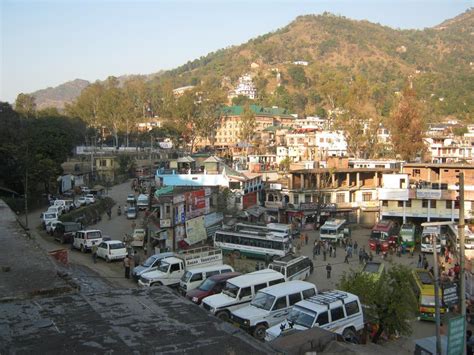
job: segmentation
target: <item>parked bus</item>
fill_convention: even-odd
[[[408,223],[406,223],[401,226],[400,233],[400,235],[402,243],[404,243],[406,247],[411,247],[415,245],[416,228],[414,224]]]
[[[234,252],[236,256],[244,255],[257,258],[265,258],[267,254],[270,257],[281,257],[285,256],[290,252],[291,246],[288,234],[268,231],[258,231],[250,229],[240,229],[238,232],[234,231],[221,230],[216,232],[214,236],[214,247],[223,249],[226,252]]]
[[[437,225],[433,226],[427,226],[423,227],[421,238],[421,253],[433,253],[433,247],[432,238],[436,236],[436,249],[438,253],[441,251],[441,245],[446,245],[446,236],[448,228],[448,225]]]
[[[421,320],[435,321],[435,297],[434,278],[432,274],[428,271],[424,269],[414,269],[412,271],[414,291],[418,301],[419,315]],[[446,312],[446,308],[441,306],[440,306],[440,313],[442,314]],[[440,304],[441,305],[441,299],[442,299],[440,290],[439,289]]]
[[[237,223],[234,228],[236,232],[243,230],[267,231],[272,232],[284,233],[293,238],[298,238],[300,233],[296,230],[293,230],[291,224],[271,223],[266,224],[268,225],[262,225],[243,223]]]
[[[398,235],[399,231],[397,223],[391,220],[381,220],[373,227],[369,241],[369,246],[371,250],[377,250],[377,245],[379,245],[381,251],[387,251],[390,247],[395,245],[398,240]]]
[[[344,231],[346,224],[346,219],[328,219],[320,229],[320,240],[326,240],[335,241],[337,242],[344,239],[345,235]]]

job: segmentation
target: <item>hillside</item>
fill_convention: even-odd
[[[76,97],[80,95],[81,91],[91,83],[85,80],[79,79],[75,79],[75,80],[67,82],[58,86],[53,88],[51,87],[37,91],[32,94],[35,98],[38,109],[43,109],[47,107],[55,107],[59,109],[62,109],[66,103],[72,102]]]
[[[422,30],[398,30],[365,21],[357,21],[330,14],[301,16],[287,26],[272,32],[250,40],[246,43],[214,52],[150,79],[154,84],[178,87],[203,82],[221,84],[224,90],[235,85],[239,76],[247,72],[251,72],[258,91],[258,104],[285,107],[298,113],[313,114],[322,109],[328,110],[345,103],[348,89],[356,78],[363,78],[367,83],[367,92],[379,113],[387,116],[395,93],[411,81],[422,99],[426,102],[433,117],[441,118],[452,114],[462,119],[469,119],[474,109],[474,65],[474,13],[472,9],[435,27]],[[308,66],[295,66],[293,61],[307,61]],[[42,100],[55,100],[44,94]]]

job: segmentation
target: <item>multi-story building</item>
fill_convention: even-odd
[[[474,204],[474,166],[463,164],[424,164],[408,163],[403,166],[402,174],[383,175],[383,184],[378,190],[378,197],[380,205],[380,218],[400,218],[403,222],[410,220],[418,222],[433,221],[454,221],[459,219],[459,173],[464,172],[465,189],[464,198],[465,219],[473,218]]]
[[[462,138],[464,137],[444,136],[432,136],[424,139],[425,144],[427,145],[429,157],[432,163],[445,163],[468,162],[472,162],[474,153],[474,149],[470,137]]]
[[[217,148],[230,148],[235,146],[241,141],[240,137],[241,125],[241,116],[244,110],[244,106],[230,106],[223,109],[223,116],[216,132],[214,146]],[[274,126],[287,126],[289,121],[290,122],[294,121],[294,117],[286,112],[286,110],[271,108],[265,108],[255,105],[250,105],[250,108],[255,115],[256,126],[255,133],[257,135],[264,131],[267,128]],[[202,140],[197,142],[197,146],[204,146],[210,143],[206,140]]]
[[[398,169],[376,168],[350,168],[348,158],[339,158],[331,157],[326,163],[326,168],[302,169],[288,172],[289,182],[287,188],[283,187],[279,190],[273,189],[266,191],[265,205],[274,209],[281,206],[284,211],[278,213],[282,222],[292,222],[297,221],[302,224],[303,228],[311,228],[316,224],[321,223],[330,216],[340,216],[352,222],[368,225],[372,225],[378,219],[379,206],[377,200],[377,189],[382,187],[382,174],[395,173]],[[318,220],[319,216],[323,220]]]

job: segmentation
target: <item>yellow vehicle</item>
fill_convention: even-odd
[[[434,278],[432,274],[428,271],[424,269],[414,269],[412,272],[413,278],[413,282],[415,294],[418,300],[419,311],[419,315],[421,320],[435,321],[435,297]],[[441,306],[442,300],[441,292],[442,291],[438,290],[440,302],[440,313],[442,314],[446,312],[446,308]]]

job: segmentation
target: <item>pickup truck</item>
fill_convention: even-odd
[[[138,284],[142,287],[150,287],[154,285],[158,285],[175,286],[179,285],[180,280],[187,270],[199,267],[204,267],[223,264],[222,250],[208,247],[204,247],[202,248],[190,249],[176,256],[163,259],[160,264],[157,270],[143,273],[140,277]]]

